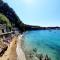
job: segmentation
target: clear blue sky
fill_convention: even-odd
[[[34,25],[45,26],[60,26],[60,0],[3,0],[6,2],[14,9],[16,13],[22,21],[26,24]]]

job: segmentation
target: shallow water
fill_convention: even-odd
[[[24,35],[23,38],[23,45],[22,46],[24,51],[27,57],[30,53],[31,54],[35,55],[35,58],[37,53],[38,54],[43,54],[44,58],[46,54],[52,59],[50,60],[60,60],[60,30],[39,30],[41,31],[37,30],[39,31],[33,31],[27,32],[22,35]],[[35,59],[33,56],[33,59],[29,59],[32,60],[37,60],[39,59]],[[34,53],[34,48],[36,50]],[[27,58],[27,60],[28,60],[28,59]]]

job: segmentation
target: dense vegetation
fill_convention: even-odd
[[[5,25],[9,28],[13,28],[12,27],[11,23],[8,18],[1,13],[0,14],[0,24],[7,24]]]
[[[4,13],[2,14],[5,15],[11,23],[15,25],[15,27],[17,27],[20,31],[22,33],[25,31],[38,30],[46,30],[55,29],[59,29],[60,31],[60,27],[45,27],[35,26],[24,24],[16,14],[14,10],[6,3],[1,0],[0,1],[0,13]],[[9,22],[7,23],[6,23],[8,27],[12,27],[11,26]],[[5,19],[5,18],[4,17],[4,19]]]

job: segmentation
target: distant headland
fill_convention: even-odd
[[[9,20],[11,23],[15,24],[15,25],[21,32],[21,33],[25,31],[38,30],[45,30],[56,29],[60,29],[60,27],[43,27],[30,25],[24,24],[16,14],[14,10],[6,3],[1,0],[0,1],[0,13],[4,14]]]

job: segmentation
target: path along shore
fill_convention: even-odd
[[[21,45],[22,35],[17,36],[19,37],[15,36],[12,38],[12,41],[8,47],[8,48],[5,52],[1,58],[0,56],[0,60],[26,60],[25,55],[21,48]]]

